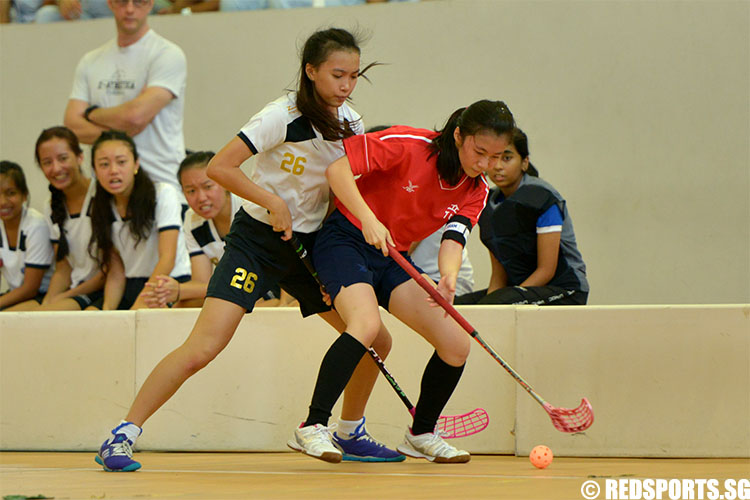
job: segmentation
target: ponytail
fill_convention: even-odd
[[[510,136],[515,128],[515,122],[512,114],[504,102],[498,101],[481,100],[474,103],[468,107],[460,108],[453,112],[442,129],[438,130],[439,134],[432,142],[432,155],[437,155],[437,169],[440,177],[453,187],[463,178],[463,173],[454,134],[457,127],[462,138],[486,131],[491,132],[498,136],[506,135]],[[480,182],[477,177],[474,182]]]
[[[48,188],[51,194],[51,219],[53,223],[58,225],[60,234],[56,258],[56,261],[60,261],[68,255],[69,251],[64,225],[68,215],[65,203],[67,198],[64,193],[50,184]],[[80,157],[83,153],[76,135],[69,128],[62,126],[55,126],[43,130],[36,141],[35,150],[35,156],[37,163],[41,166],[39,151],[41,145],[46,142],[55,138],[63,140],[67,143],[70,150],[76,157]]]
[[[50,184],[48,187],[51,194],[50,209],[51,207],[51,219],[53,224],[57,224],[59,228],[59,237],[56,257],[56,261],[60,261],[68,255],[69,251],[69,247],[66,236],[64,224],[67,219],[67,210],[65,204],[66,197],[63,191],[54,187]]]
[[[306,69],[308,64],[316,68],[323,64],[333,51],[349,51],[360,55],[360,37],[340,28],[330,28],[317,31],[308,38],[303,47],[301,57],[300,76],[297,90],[296,103],[298,111],[309,120],[313,127],[319,131],[325,140],[332,141],[340,140],[355,135],[350,122],[345,119],[343,124],[325,108],[316,92],[313,81],[307,76]],[[370,68],[379,63],[371,63],[359,72],[359,76],[364,77],[364,73]]]

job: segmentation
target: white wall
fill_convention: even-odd
[[[359,26],[372,34],[363,48],[363,62],[386,62],[370,72],[371,84],[361,80],[354,99],[367,124],[402,123],[425,127],[440,126],[453,109],[481,98],[505,99],[530,137],[533,163],[567,198],[591,281],[590,304],[750,303],[750,3],[731,1],[583,1],[556,1],[448,0],[338,8],[208,14],[152,18],[152,27],[184,47],[189,64],[185,133],[189,148],[219,150],[260,106],[294,86],[298,47],[311,31],[323,25]],[[44,180],[33,162],[33,144],[41,128],[61,122],[76,63],[85,51],[113,36],[112,20],[38,26],[4,25],[0,29],[0,157],[22,163],[32,181],[32,205],[39,207],[46,196]],[[479,285],[487,284],[489,261],[475,233],[469,246]]]
[[[750,457],[750,305],[736,306],[606,306],[562,307],[466,306],[459,308],[480,335],[544,398],[554,406],[573,408],[586,396],[595,412],[594,426],[580,434],[563,434],[555,431],[546,412],[474,341],[465,372],[444,413],[455,415],[483,407],[491,418],[487,430],[455,443],[474,453],[528,453],[536,444],[545,443],[561,456]],[[88,313],[0,313],[0,450],[94,450],[126,413],[139,387],[159,360],[186,338],[197,315],[197,310]],[[139,449],[283,451],[292,431],[305,416],[322,355],[334,339],[332,329],[317,317],[304,320],[294,308],[261,309],[244,318],[229,346],[210,365],[190,379],[144,426]],[[417,404],[421,375],[432,350],[422,339],[385,312],[383,318],[395,341],[386,365],[411,400]],[[409,414],[381,376],[366,410],[369,431],[392,446],[399,443],[409,422]]]

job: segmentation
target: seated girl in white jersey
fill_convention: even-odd
[[[49,229],[56,262],[49,286],[41,304],[33,299],[14,306],[11,310],[83,310],[102,297],[105,276],[88,250],[91,233],[90,211],[96,183],[83,174],[82,165],[84,155],[76,135],[66,127],[58,126],[44,129],[36,141],[35,154],[37,162],[49,183],[50,198],[44,208],[44,215]]]
[[[190,277],[190,263],[181,229],[182,221],[182,209],[179,192],[171,185],[164,183],[154,184],[140,165],[135,144],[127,134],[117,131],[105,131],[92,145],[92,162],[97,180],[91,215],[92,233],[89,251],[98,258],[99,265],[107,273],[103,298],[90,307],[108,310],[145,308],[144,285],[166,273],[179,281],[188,281]]]
[[[229,231],[234,216],[241,206],[242,201],[239,197],[222,187],[206,175],[206,168],[214,153],[209,151],[191,152],[181,163],[177,175],[189,207],[185,215],[183,231],[191,264],[191,280],[182,284],[168,275],[159,275],[154,283],[147,283],[144,294],[148,307],[201,307],[205,298],[208,282],[215,266],[223,255],[226,235]],[[257,306],[284,305],[280,303],[280,292],[277,288],[258,301]]]
[[[303,316],[318,314],[340,333],[345,329],[344,322],[324,299],[318,284],[297,256],[289,240],[293,232],[308,249],[312,248],[328,209],[330,192],[324,173],[330,163],[344,154],[341,140],[364,130],[360,116],[346,103],[360,75],[360,51],[356,37],[343,29],[331,28],[313,33],[305,42],[302,52],[298,89],[271,102],[245,124],[237,135],[217,153],[208,165],[208,176],[244,200],[225,239],[225,250],[210,280],[202,310],[187,340],[158,364],[145,381],[123,421],[112,430],[113,436],[104,442],[96,459],[107,470],[132,471],[142,466],[132,458],[132,448],[144,422],[170,398],[187,379],[214,359],[230,341],[246,312],[252,311],[258,298],[277,283],[297,299]],[[374,440],[365,429],[364,409],[379,372],[375,363],[368,359],[361,364],[345,397],[336,442],[350,459],[366,461],[401,461],[406,457]],[[379,324],[372,346],[383,358],[390,351],[391,335]],[[254,154],[257,158],[254,173],[248,178],[239,167]]]
[[[49,236],[49,231],[41,213],[27,206],[29,194],[25,176],[22,169],[18,164],[8,161],[0,161],[0,272],[8,289],[0,294],[0,311],[20,303],[32,299],[40,303],[47,288],[52,273],[53,251]]]
[[[547,182],[539,178],[537,170],[529,161],[528,138],[522,130],[516,129],[512,141],[495,167],[487,173],[496,187],[492,189],[486,206],[479,220],[481,240],[489,251],[492,272],[488,288],[457,297],[456,304],[524,304],[547,305],[586,305],[589,289],[585,265],[577,246],[572,222],[564,198]]]
[[[341,454],[325,430],[333,407],[355,368],[374,339],[380,323],[380,305],[426,339],[436,349],[425,369],[413,423],[397,450],[409,456],[445,463],[464,463],[470,460],[470,454],[445,442],[435,428],[440,414],[460,379],[470,346],[470,338],[454,320],[428,302],[424,290],[388,255],[390,251],[398,251],[405,255],[412,242],[422,240],[445,225],[438,257],[440,277],[436,290],[449,302],[453,301],[464,246],[469,232],[484,207],[489,188],[482,174],[496,163],[509,143],[514,124],[513,116],[504,102],[480,101],[454,112],[440,132],[397,125],[380,132],[343,139],[346,155],[328,166],[326,175],[335,194],[337,210],[327,219],[320,232],[313,254],[314,266],[348,329],[330,347],[323,359],[307,417],[288,444],[293,449],[330,462],[340,462]]]

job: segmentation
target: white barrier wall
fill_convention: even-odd
[[[318,317],[303,321],[297,310],[277,309],[262,309],[245,318],[229,346],[213,363],[188,381],[174,397],[148,422],[147,431],[139,442],[140,447],[175,450],[223,449],[230,450],[284,450],[292,431],[306,416],[318,368],[325,352],[334,339],[335,332]],[[514,417],[514,391],[512,385],[504,384],[496,391],[477,399],[477,389],[482,387],[486,361],[475,351],[460,385],[446,410],[449,414],[462,414],[481,405],[493,415],[491,431],[465,441],[479,451],[511,453],[515,447],[510,433]],[[195,315],[192,311],[179,312],[176,318],[159,311],[138,312],[138,327],[136,335],[136,381],[139,387],[158,361],[183,340],[191,328]],[[385,313],[384,319],[394,337],[394,348],[386,364],[413,404],[417,403],[421,373],[432,351],[428,344]],[[378,383],[367,410],[368,427],[374,434],[390,443],[399,443],[410,420],[408,412],[383,377]],[[489,338],[506,352],[513,352],[514,310],[485,311],[474,316],[477,326],[496,330]]]
[[[750,457],[750,305],[729,306],[571,307],[549,308],[500,306],[462,307],[461,311],[486,340],[549,402],[557,406],[575,407],[584,395],[593,403],[597,420],[586,433],[566,435],[555,432],[545,412],[474,342],[465,375],[444,413],[460,414],[482,406],[491,414],[488,430],[458,443],[474,453],[527,453],[536,443],[548,444],[558,456],[677,456]],[[198,310],[100,313],[0,313],[0,450],[94,450],[127,411],[136,391],[156,363],[188,335]],[[333,339],[331,328],[316,317],[303,321],[296,309],[261,309],[244,319],[233,340],[212,364],[187,381],[172,399],[146,423],[139,449],[166,450],[231,450],[280,451],[306,413],[321,358]],[[383,318],[394,338],[394,348],[386,363],[408,396],[417,404],[421,372],[432,350],[423,340],[384,312]],[[392,446],[400,442],[410,417],[385,380],[380,379],[367,408],[368,429]]]
[[[750,306],[571,307],[523,308],[518,309],[516,329],[518,370],[539,388],[539,392],[553,405],[575,407],[584,395],[595,408],[595,423],[586,433],[574,435],[562,435],[545,423],[546,415],[521,389],[517,390],[517,454],[528,454],[536,444],[545,443],[558,453],[581,456],[700,457],[749,456],[750,449]]]
[[[133,398],[135,387],[135,351],[134,347],[135,313],[124,311],[93,315],[89,312],[51,313],[0,313],[0,449],[31,450],[77,450],[92,449],[97,441],[91,437],[92,431],[99,438],[103,422],[111,422],[113,415],[123,415]]]

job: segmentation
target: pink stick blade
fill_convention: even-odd
[[[438,430],[448,439],[464,437],[479,433],[488,426],[489,418],[487,413],[484,409],[478,408],[470,412],[462,415],[452,416],[441,416],[438,420]]]
[[[585,431],[593,424],[594,418],[593,408],[587,399],[583,398],[580,405],[576,409],[558,408],[546,403],[544,407],[550,417],[555,428],[561,432],[572,433]]]

